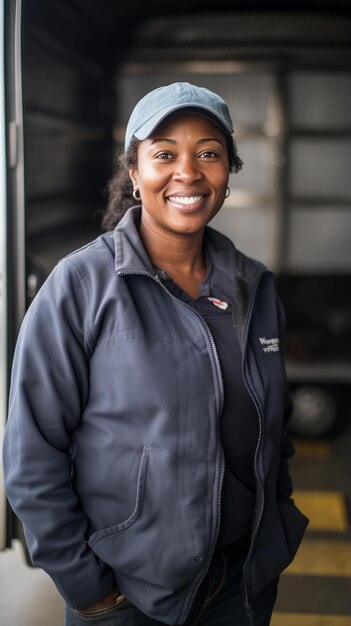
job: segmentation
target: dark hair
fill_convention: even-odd
[[[108,201],[107,207],[102,220],[102,228],[107,231],[113,230],[129,208],[133,205],[141,203],[137,201],[132,196],[133,189],[128,170],[132,165],[137,165],[137,158],[138,148],[140,141],[134,138],[126,152],[122,153],[117,160],[115,173],[107,185]],[[242,169],[243,163],[238,154],[236,143],[231,135],[226,135],[226,141],[229,163],[230,172],[238,173]]]

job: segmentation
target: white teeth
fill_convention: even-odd
[[[170,201],[180,203],[186,205],[190,205],[195,203],[201,200],[204,196],[202,195],[197,195],[199,196],[186,197],[174,196],[170,196],[169,199]]]

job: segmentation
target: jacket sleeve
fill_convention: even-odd
[[[280,452],[280,464],[277,485],[277,496],[279,500],[288,500],[291,496],[293,491],[291,478],[288,465],[288,459],[294,455],[294,449],[289,436],[288,429],[288,421],[291,416],[292,410],[292,402],[289,388],[286,377],[285,367],[283,362],[285,381],[284,406],[284,421]],[[282,355],[284,356],[284,349],[286,326],[285,314],[282,304],[277,296],[278,321]]]
[[[68,605],[75,608],[90,604],[107,594],[116,583],[112,570],[97,558],[87,544],[88,524],[71,481],[71,459],[70,454],[74,433],[79,427],[81,415],[88,398],[89,362],[89,294],[79,267],[70,258],[57,265],[31,304],[23,321],[15,350],[9,402],[9,414],[3,447],[5,489],[12,507],[23,523],[27,543],[34,564],[45,570],[51,577]]]

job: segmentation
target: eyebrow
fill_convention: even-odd
[[[212,141],[219,143],[222,147],[223,143],[223,142],[217,138],[213,137],[208,137],[210,138],[202,138],[197,141],[197,144],[206,143]],[[168,138],[154,138],[156,139],[152,140],[150,145],[152,145],[159,142],[167,142],[173,144],[177,144],[176,140]]]
[[[210,138],[204,138],[199,140],[197,143],[205,143],[210,141],[214,141],[220,144],[221,145],[223,145],[223,142],[217,138],[213,137],[208,137]]]

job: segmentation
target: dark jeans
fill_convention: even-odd
[[[212,561],[209,571],[200,587],[189,616],[183,626],[269,626],[272,612],[277,593],[277,581],[268,586],[256,601],[251,619],[247,616],[240,591],[241,567],[237,564],[244,561],[244,555],[238,555],[232,556],[223,550],[217,550]],[[149,618],[126,599],[122,604],[87,615],[76,610],[72,610],[66,607],[65,626],[161,626],[162,622]]]

